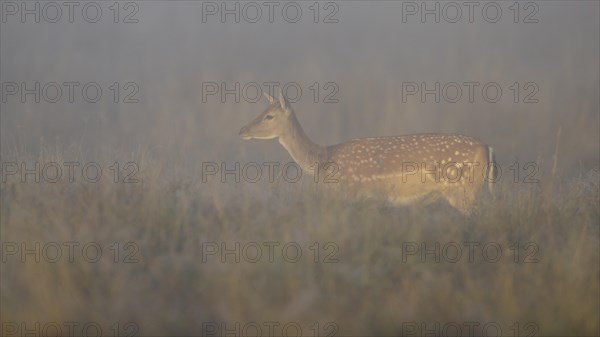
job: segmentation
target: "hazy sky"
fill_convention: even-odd
[[[595,1],[538,1],[516,5],[512,2],[478,2],[471,9],[460,2],[344,1],[277,3],[269,19],[269,7],[262,2],[228,2],[223,9],[220,3],[183,1],[142,1],[120,4],[119,9],[102,2],[87,5],[85,17],[82,13],[85,2],[74,8],[71,22],[68,8],[59,4],[62,16],[56,19],[56,9],[41,2],[27,2],[30,9],[39,4],[40,22],[36,23],[34,14],[21,15],[23,3],[3,2],[0,50],[3,102],[1,106],[3,153],[10,147],[20,147],[36,156],[42,137],[48,145],[66,147],[74,143],[93,149],[106,145],[122,148],[165,147],[199,159],[243,160],[250,157],[287,159],[286,154],[275,142],[242,142],[237,136],[238,129],[266,107],[264,101],[251,102],[240,92],[240,102],[234,96],[206,95],[206,87],[217,83],[222,88],[252,89],[251,82],[265,89],[264,83],[276,82],[302,88],[302,94],[294,107],[308,134],[320,143],[334,143],[355,137],[423,132],[458,132],[476,136],[495,147],[503,161],[548,159],[554,152],[557,130],[562,127],[561,146],[565,168],[597,166],[599,133],[599,3]],[[438,104],[430,94],[423,103],[419,93],[407,96],[404,90],[413,83],[455,90],[449,83],[457,83],[463,93],[455,104],[443,96]],[[503,95],[496,103],[486,102],[480,90],[487,82],[500,87]],[[97,103],[86,102],[81,91],[87,83],[103,91]],[[40,84],[41,103],[36,103],[33,95],[26,95],[24,104],[20,95],[23,82],[28,89]],[[47,83],[57,83],[63,93],[56,103],[48,102],[42,91],[51,96],[56,89]],[[474,101],[469,103],[467,82],[477,82]],[[73,103],[69,102],[67,82],[77,82]],[[434,14],[421,15],[421,10],[439,8],[439,24]],[[234,14],[221,15],[221,10],[239,8],[239,23]],[[324,103],[328,96],[338,102]],[[320,98],[314,102],[316,87]]]

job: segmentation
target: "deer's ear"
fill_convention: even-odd
[[[279,101],[282,109],[286,109],[287,110],[289,108],[289,104],[286,99],[283,95],[281,91],[279,93]]]
[[[263,94],[267,99],[269,102],[269,104],[272,104],[275,100],[275,98],[268,94],[269,93],[263,92]]]

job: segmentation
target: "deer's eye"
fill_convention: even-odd
[[[274,118],[272,115],[267,115],[263,118],[266,120],[270,120]]]

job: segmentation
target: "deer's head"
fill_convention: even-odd
[[[294,125],[295,117],[289,103],[281,93],[280,93],[278,101],[267,93],[263,93],[269,102],[268,108],[261,114],[240,130],[239,135],[244,139],[276,139],[283,135],[287,134]]]

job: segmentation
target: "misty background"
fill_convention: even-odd
[[[64,152],[64,158],[81,157],[90,160],[141,151],[183,165],[190,175],[196,174],[202,161],[291,161],[284,149],[275,141],[242,141],[237,134],[240,128],[265,109],[267,101],[250,102],[228,95],[224,103],[218,94],[202,99],[203,83],[214,82],[232,88],[236,83],[295,82],[304,90],[299,101],[292,105],[307,134],[319,144],[335,144],[352,138],[430,132],[461,133],[478,138],[494,147],[501,166],[537,161],[542,174],[550,170],[556,152],[559,172],[570,176],[599,166],[599,3],[595,1],[538,1],[537,23],[514,23],[511,3],[497,2],[503,11],[499,22],[489,24],[481,16],[480,6],[475,10],[474,23],[468,23],[466,6],[458,23],[436,22],[429,16],[424,24],[416,14],[403,21],[401,1],[338,1],[334,24],[322,22],[333,9],[320,2],[319,22],[314,22],[313,2],[299,2],[303,12],[300,21],[288,24],[281,15],[281,6],[275,8],[274,23],[268,22],[264,5],[262,18],[255,24],[242,19],[237,24],[231,15],[223,23],[218,15],[208,15],[203,22],[203,2],[185,1],[138,1],[137,23],[115,23],[108,3],[101,3],[103,17],[96,23],[84,22],[78,7],[72,24],[64,16],[58,23],[21,21],[18,15],[6,16],[0,33],[1,82],[33,83],[96,82],[103,88],[102,96],[98,103],[83,102],[80,85],[75,91],[75,103],[68,103],[66,87],[58,103],[34,102],[30,94],[22,104],[19,95],[7,95],[1,106],[1,143],[3,160],[10,160],[14,155],[38,157],[46,148]],[[429,89],[437,82],[479,82],[473,103],[468,102],[466,86],[458,103],[434,102],[431,94],[423,104],[417,94],[402,102],[403,82],[426,82]],[[497,103],[484,102],[480,90],[487,81],[499,84],[504,92]],[[538,85],[537,103],[522,103],[527,81]],[[334,96],[339,103],[323,103],[323,97],[333,89],[324,89],[325,84],[333,81],[339,90]],[[135,95],[138,103],[122,103],[123,97],[134,89],[123,86],[133,81],[139,90]],[[520,102],[515,104],[510,86],[515,82],[521,83]],[[114,103],[110,86],[118,81],[121,91],[120,103]],[[320,101],[315,104],[310,86],[316,81],[320,87]],[[121,1],[119,22],[132,10]],[[521,5],[520,22],[530,12]]]

